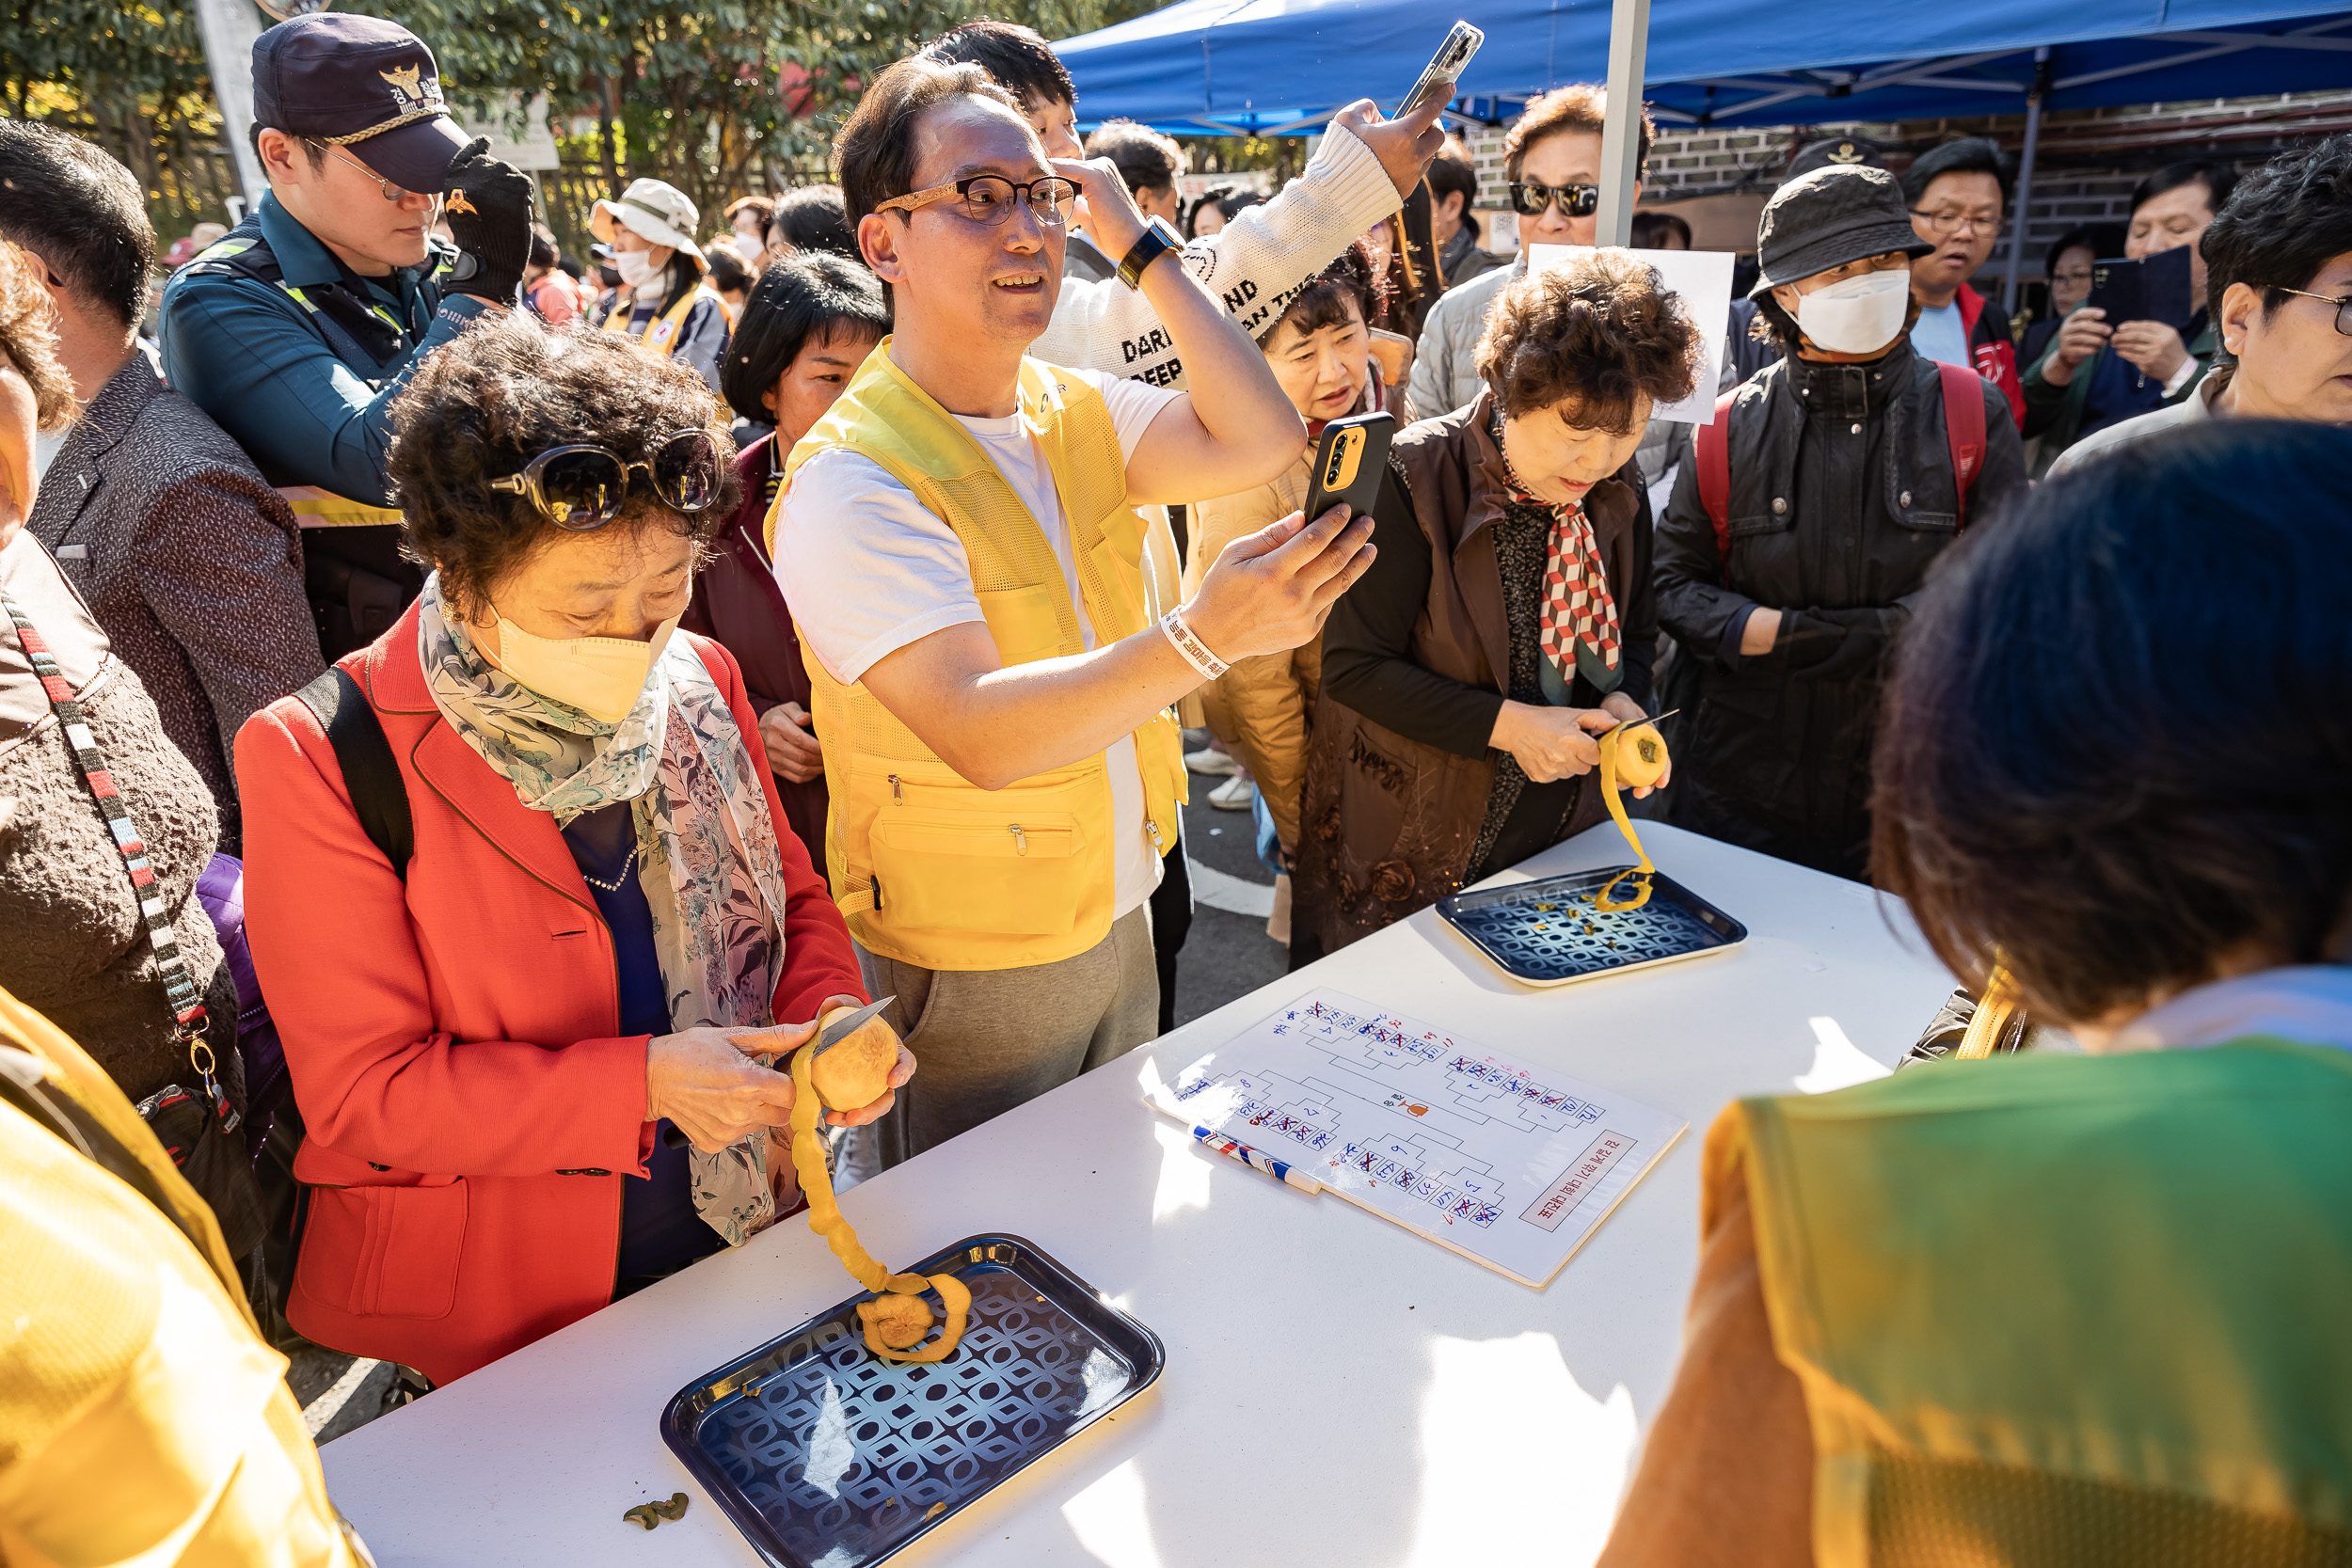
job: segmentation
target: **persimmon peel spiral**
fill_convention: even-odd
[[[1603,913],[1637,910],[1648,903],[1652,891],[1650,878],[1654,871],[1621,800],[1620,786],[1643,787],[1656,783],[1666,771],[1670,761],[1664,741],[1653,724],[1622,724],[1601,735],[1598,744],[1601,781],[1606,807],[1640,863],[1612,879],[1595,894],[1593,907]],[[1617,886],[1635,878],[1633,896],[1620,900],[1614,896]]]
[[[971,1304],[970,1291],[953,1275],[892,1274],[865,1250],[837,1205],[818,1126],[823,1107],[812,1077],[813,1042],[794,1054],[790,1071],[796,1089],[790,1121],[792,1162],[809,1203],[809,1223],[860,1285],[880,1298],[857,1307],[866,1346],[878,1357],[896,1362],[939,1362],[953,1352],[964,1332]],[[936,1340],[916,1350],[932,1326],[931,1308],[921,1297],[935,1290],[946,1309],[946,1322]]]

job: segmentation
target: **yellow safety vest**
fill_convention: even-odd
[[[278,495],[288,502],[300,528],[312,529],[400,525],[404,518],[398,508],[381,507],[353,499],[315,486],[290,485],[277,487]]]
[[[640,341],[641,345],[666,358],[674,354],[686,318],[697,301],[707,296],[719,306],[725,315],[725,302],[716,293],[705,287],[688,291],[678,302],[649,324]],[[627,334],[632,323],[635,304],[633,299],[627,309],[615,307],[603,325],[603,331]]]
[[[855,937],[872,952],[936,970],[995,970],[1048,963],[1089,950],[1107,934],[1114,915],[1116,847],[1109,779],[1103,752],[990,792],[973,785],[942,761],[860,684],[843,686],[811,657],[812,709],[830,794],[826,856],[834,897]],[[964,548],[983,617],[1005,666],[1082,653],[1085,645],[1061,563],[1042,530],[968,430],[895,366],[886,337],[825,418],[792,450],[778,504],[809,457],[838,447],[876,462],[951,526]],[[1046,459],[1064,509],[1085,610],[1102,646],[1149,626],[1143,562],[1145,522],[1127,499],[1124,459],[1104,398],[1074,373],[1025,357],[1018,375],[1021,417]],[[1176,841],[1185,786],[1179,727],[1165,709],[1134,732],[1152,843],[1163,850]],[[773,554],[776,507],[770,508],[766,539]]]
[[[2343,1348],[2352,1257],[2352,1053],[2257,1037],[2217,1047],[2099,1057],[2041,1053],[1929,1065],[1836,1094],[1743,1101],[1724,1112],[1707,1141],[1707,1212],[1717,1213],[1744,1172],[1774,1353],[1802,1381],[1814,1444],[1813,1560],[1822,1568],[1922,1563],[2340,1562],[2352,1525],[2352,1361]]]

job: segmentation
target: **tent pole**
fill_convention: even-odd
[[[2028,98],[2026,119],[2014,197],[2014,212],[2004,281],[2004,311],[2012,318],[2017,310],[2023,253],[2026,242],[2032,185],[2034,179],[2042,110],[2049,72],[2049,48],[2045,46],[2037,49],[2035,88]]]
[[[1607,103],[1602,152],[1601,189],[1597,223],[1597,244],[1604,245],[1628,245],[1640,170],[1639,127],[1645,80],[1650,0],[1613,0]]]

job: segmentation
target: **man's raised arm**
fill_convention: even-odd
[[[1359,101],[1337,113],[1305,173],[1266,202],[1242,210],[1219,234],[1185,245],[1184,269],[1200,280],[1248,337],[1263,329],[1303,282],[1323,269],[1351,242],[1399,210],[1443,140],[1435,104],[1401,120],[1383,120],[1370,101]],[[1189,369],[1145,292],[1130,289],[1114,278],[1095,282],[1065,277],[1049,326],[1029,350],[1035,358],[1170,387],[1186,385]]]

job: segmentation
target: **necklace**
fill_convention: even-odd
[[[638,846],[632,845],[613,879],[608,882],[590,876],[582,869],[583,879],[592,887],[607,893],[616,892],[628,877],[638,854]]]

